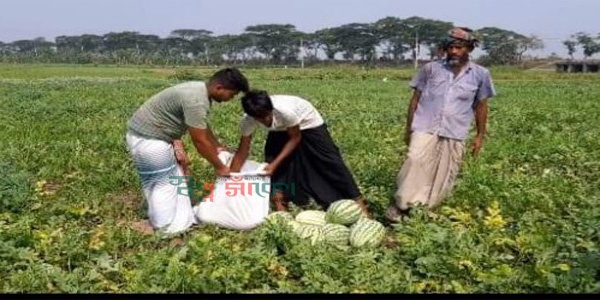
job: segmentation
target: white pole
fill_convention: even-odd
[[[304,51],[303,44],[303,40],[301,37],[300,42],[300,48],[301,64],[301,68],[304,69]]]
[[[207,43],[204,43],[205,49],[205,56],[206,64],[208,67],[209,63],[208,48],[208,47]]]
[[[418,28],[415,32],[415,40],[414,51],[415,55],[414,60],[414,68],[415,70],[418,69],[418,54],[419,56],[418,49]]]

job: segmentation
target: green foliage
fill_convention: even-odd
[[[467,155],[455,190],[438,211],[414,210],[407,221],[390,228],[383,244],[375,249],[351,248],[343,251],[325,243],[313,246],[284,229],[267,224],[247,233],[200,225],[179,237],[183,243],[137,232],[131,224],[145,218],[145,210],[137,177],[124,146],[125,123],[136,108],[154,93],[180,80],[169,77],[173,69],[43,66],[2,66],[0,73],[0,141],[1,172],[0,189],[0,292],[76,293],[139,292],[242,293],[574,293],[599,292],[600,195],[600,118],[600,78],[587,74],[559,74],[496,68],[491,70],[499,93],[490,103],[489,135],[479,159]],[[253,85],[275,93],[290,93],[309,98],[322,113],[347,163],[379,222],[395,190],[395,178],[406,151],[402,138],[410,90],[407,84],[413,70],[334,68],[330,69],[297,69],[243,70]],[[209,120],[218,137],[235,149],[239,138],[238,123],[243,113],[236,99],[227,103],[215,104]],[[211,181],[215,175],[186,137],[193,173],[200,180]],[[258,131],[251,149],[252,158],[262,160],[265,132]],[[205,78],[215,70],[199,68],[196,73]]]
[[[180,69],[182,70],[178,70],[173,74],[169,76],[169,79],[172,79],[184,81],[201,80],[200,81],[204,80],[203,76],[197,73],[192,70],[186,69]]]
[[[0,212],[3,211],[15,213],[23,212],[29,205],[31,201],[32,193],[30,178],[26,172],[19,170],[14,166],[8,163],[0,162]]]

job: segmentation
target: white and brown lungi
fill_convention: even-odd
[[[436,207],[452,190],[462,162],[464,146],[464,141],[442,137],[432,134],[420,132],[413,132],[412,134],[407,157],[402,166],[397,176],[397,190],[394,196],[397,208],[405,210],[412,206],[419,205],[425,205],[431,208]]]

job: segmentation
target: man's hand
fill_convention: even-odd
[[[479,153],[483,144],[484,139],[483,135],[477,135],[474,139],[472,146],[472,154],[473,156],[477,156]]]
[[[189,168],[190,162],[189,158],[186,153],[182,143],[179,140],[178,144],[177,142],[173,144],[174,148],[175,155],[177,163],[182,167],[184,175],[186,176],[190,176],[191,172]]]
[[[291,157],[300,144],[302,136],[299,124],[288,128],[287,127],[287,131],[289,138],[285,145],[279,154],[275,158],[275,159],[268,164],[263,170],[269,176],[274,175],[276,170],[287,158]]]
[[[215,169],[216,174],[219,176],[229,176],[230,174],[230,168],[224,165],[222,167]]]
[[[229,168],[220,161],[216,147],[218,146],[213,143],[208,136],[209,134],[209,130],[205,129],[189,127],[189,132],[192,140],[196,148],[200,155],[206,159],[214,168],[217,175],[222,176],[228,176],[230,172]]]
[[[230,170],[233,172],[239,172],[241,169],[249,154],[252,137],[251,135],[249,136],[242,136],[239,143],[238,148],[235,152],[234,156],[231,161],[230,166]]]
[[[190,175],[189,168],[190,161],[184,149],[176,149],[175,152],[176,159],[178,164],[183,168],[184,173],[186,176]]]
[[[275,173],[277,166],[272,163],[269,163],[263,170],[264,174],[267,176],[273,176],[274,172]]]

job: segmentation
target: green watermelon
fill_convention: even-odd
[[[270,214],[266,217],[267,222],[268,222],[272,224],[277,224],[277,225],[281,224],[285,224],[289,222],[290,221],[294,220],[294,218],[292,214],[288,212],[282,211],[277,211],[279,212],[274,212]]]
[[[294,232],[302,239],[309,239],[311,244],[313,246],[320,242],[322,242],[324,239],[323,231],[321,226],[312,225],[304,224],[300,223],[300,225],[294,228]]]
[[[344,225],[336,224],[327,224],[322,227],[325,242],[338,246],[347,246],[349,243],[350,229]]]
[[[305,224],[303,224],[294,220],[290,220],[292,221],[287,222],[287,224],[293,231],[293,232],[297,233],[297,230]]]
[[[350,243],[353,247],[374,247],[379,245],[383,240],[385,236],[386,231],[384,226],[380,223],[374,220],[366,218],[360,218],[350,229],[350,235],[349,239]]]
[[[325,218],[328,223],[338,224],[345,225],[351,225],[358,221],[361,216],[362,212],[360,205],[353,200],[338,200],[330,205],[327,210]]]
[[[309,225],[322,226],[326,224],[325,217],[326,212],[315,210],[306,210],[301,212],[296,216],[295,220],[301,223]]]

